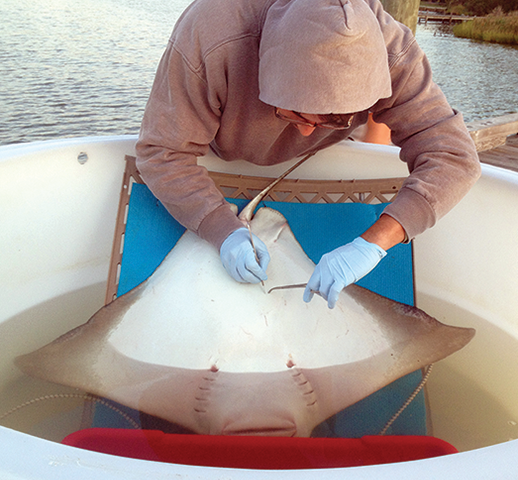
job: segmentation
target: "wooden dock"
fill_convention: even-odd
[[[449,24],[460,23],[475,18],[474,16],[460,15],[449,14],[432,12],[422,12],[420,11],[418,15],[418,24],[422,24],[427,25],[429,22],[445,24]]]
[[[503,168],[518,172],[518,114],[510,114],[503,116],[482,120],[475,121],[467,124],[468,129],[476,145],[479,156],[481,162]]]
[[[506,142],[504,145],[488,150],[479,153],[479,158],[481,162],[514,171],[518,173],[518,135],[516,134],[508,137]]]

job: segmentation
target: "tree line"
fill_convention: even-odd
[[[446,0],[447,10],[458,13],[464,13],[481,16],[489,14],[496,10],[506,13],[513,11],[518,11],[518,0]]]

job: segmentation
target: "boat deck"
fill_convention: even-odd
[[[514,113],[487,119],[476,120],[472,122],[467,123],[467,127],[475,143],[479,156],[481,162],[518,172],[518,113]]]
[[[503,168],[518,172],[518,134],[507,136],[506,143],[491,149],[479,152],[479,157],[481,162]]]

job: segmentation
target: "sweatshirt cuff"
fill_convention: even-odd
[[[212,244],[219,251],[222,243],[232,232],[244,226],[243,224],[233,212],[228,203],[224,203],[214,210],[203,219],[196,232],[198,236]]]
[[[384,209],[383,213],[392,217],[401,224],[406,234],[405,243],[409,242],[418,235],[422,233],[436,223],[436,216],[435,212],[427,200],[420,194],[409,188],[402,188],[395,199]]]

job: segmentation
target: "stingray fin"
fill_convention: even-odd
[[[351,363],[331,366],[318,369],[304,369],[304,373],[317,393],[320,412],[322,421],[382,388],[403,376],[437,362],[456,352],[469,343],[476,333],[473,328],[456,327],[443,324],[420,309],[393,301],[356,285],[349,285],[343,293],[355,299],[374,315],[383,318],[383,327],[389,341],[387,349],[379,351],[377,355]]]
[[[455,352],[472,338],[474,330],[447,326],[420,311],[385,298],[354,285],[344,289],[333,311],[321,297],[305,304],[298,290],[282,290],[268,296],[258,285],[238,284],[225,273],[216,250],[191,232],[187,232],[150,278],[130,292],[98,311],[88,322],[35,352],[17,358],[16,363],[25,373],[50,381],[76,387],[180,424],[198,433],[276,432],[280,434],[307,435],[317,423],[404,375]],[[257,213],[251,223],[252,229],[266,244],[271,256],[267,289],[271,286],[301,283],[308,278],[315,267],[296,240],[284,217],[278,212],[264,208]]]

